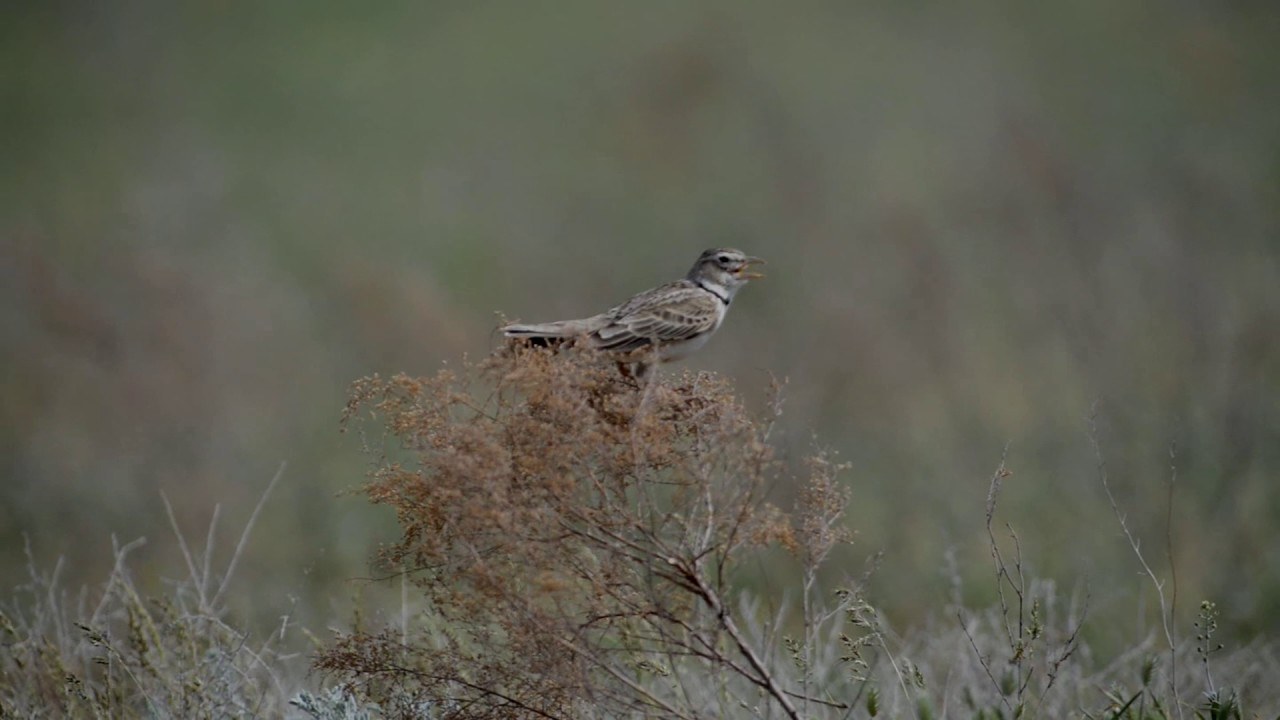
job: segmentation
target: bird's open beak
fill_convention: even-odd
[[[748,269],[754,265],[762,265],[766,264],[765,260],[757,257],[746,257],[745,264],[737,273],[740,277],[750,280],[765,278],[764,274],[750,270]]]

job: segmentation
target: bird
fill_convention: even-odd
[[[505,336],[539,346],[549,346],[583,340],[587,346],[614,355],[624,372],[643,380],[654,365],[684,358],[704,345],[722,323],[737,292],[750,281],[765,277],[752,269],[765,261],[733,248],[714,248],[703,251],[684,278],[649,289],[602,313],[585,318],[533,324],[513,323],[499,328]]]

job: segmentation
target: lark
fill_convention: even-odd
[[[721,325],[737,292],[750,281],[764,277],[752,268],[765,262],[733,248],[714,248],[703,252],[684,278],[645,291],[603,313],[586,318],[534,324],[510,324],[500,329],[507,337],[521,339],[543,346],[575,341],[584,342],[590,347],[613,354],[622,367],[639,378],[644,378],[654,365],[683,358],[702,347]]]

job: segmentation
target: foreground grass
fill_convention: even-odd
[[[305,667],[305,658],[283,650],[291,627],[287,621],[269,637],[252,637],[226,611],[233,575],[263,502],[259,503],[226,569],[212,568],[212,544],[217,515],[216,508],[203,555],[195,555],[170,511],[169,517],[186,562],[186,573],[162,594],[145,595],[134,580],[129,554],[147,542],[143,537],[122,545],[112,538],[113,567],[99,591],[73,591],[60,585],[61,561],[49,572],[38,568],[28,547],[28,578],[0,608],[0,718],[166,718],[281,717]],[[277,473],[263,496],[264,501],[281,474]]]
[[[229,618],[200,611],[194,585],[177,582],[166,595],[144,597],[130,579],[125,546],[100,598],[81,592],[71,596],[57,584],[57,572],[34,573],[0,608],[0,718],[151,718],[284,717],[356,720],[397,716],[305,674],[309,644],[299,634],[256,643]],[[861,606],[819,650],[815,672],[850,664],[850,638],[865,662],[866,691],[848,709],[828,715],[840,717],[1011,718],[1019,694],[1017,673],[1053,663],[1063,635],[1075,627],[1070,602],[1056,595],[1053,582],[1035,581],[1030,595],[1051,623],[1018,663],[1003,631],[1005,617],[999,608],[961,609],[962,623],[948,607],[926,626],[893,632],[870,606]],[[1041,676],[1023,716],[1050,718],[1275,718],[1280,711],[1280,648],[1272,641],[1225,649],[1211,656],[1207,667],[1192,642],[1178,648],[1177,674],[1186,707],[1180,709],[1168,699],[1168,654],[1153,634],[1114,657],[1099,658],[1084,643],[1060,666],[1054,687],[1045,693]],[[758,639],[760,607],[744,600],[741,610]],[[755,716],[760,708],[745,707],[724,716]],[[422,717],[449,717],[424,705]]]
[[[993,528],[1004,464],[993,475],[986,513],[998,605],[985,609],[941,604],[922,628],[892,628],[867,589],[867,575],[825,571],[832,549],[851,540],[842,520],[848,495],[837,478],[843,468],[822,454],[809,461],[792,511],[769,506],[764,489],[786,469],[771,456],[770,420],[747,412],[721,378],[692,374],[641,388],[585,356],[516,352],[433,378],[370,379],[358,384],[349,410],[383,432],[367,494],[395,510],[404,537],[388,548],[380,564],[407,589],[395,621],[378,627],[360,620],[325,644],[285,622],[268,636],[252,635],[225,610],[237,564],[249,541],[251,518],[226,569],[211,568],[212,526],[202,555],[195,552],[170,516],[187,568],[159,596],[141,593],[130,572],[130,553],[144,541],[113,545],[114,565],[100,591],[72,594],[32,561],[29,577],[0,608],[0,717],[175,717],[426,718],[573,717],[881,717],[1217,719],[1272,718],[1280,712],[1280,646],[1273,640],[1224,648],[1214,603],[1204,600],[1195,628],[1174,628],[1169,613],[1140,642],[1102,658],[1083,639],[1090,623],[1113,628],[1116,620],[1091,616],[1087,593],[1061,593],[1053,582],[1028,576],[1015,533],[1000,538]],[[760,597],[742,586],[733,569],[766,551],[791,557],[796,581],[781,597]],[[1158,594],[1164,591],[1112,499],[1115,516]],[[1111,492],[1100,456],[1099,479]]]

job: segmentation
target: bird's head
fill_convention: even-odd
[[[763,278],[764,274],[751,270],[753,266],[766,264],[764,260],[747,255],[739,250],[728,248],[715,248],[704,251],[691,269],[688,276],[689,280],[713,283],[730,291],[735,291],[751,280]]]

